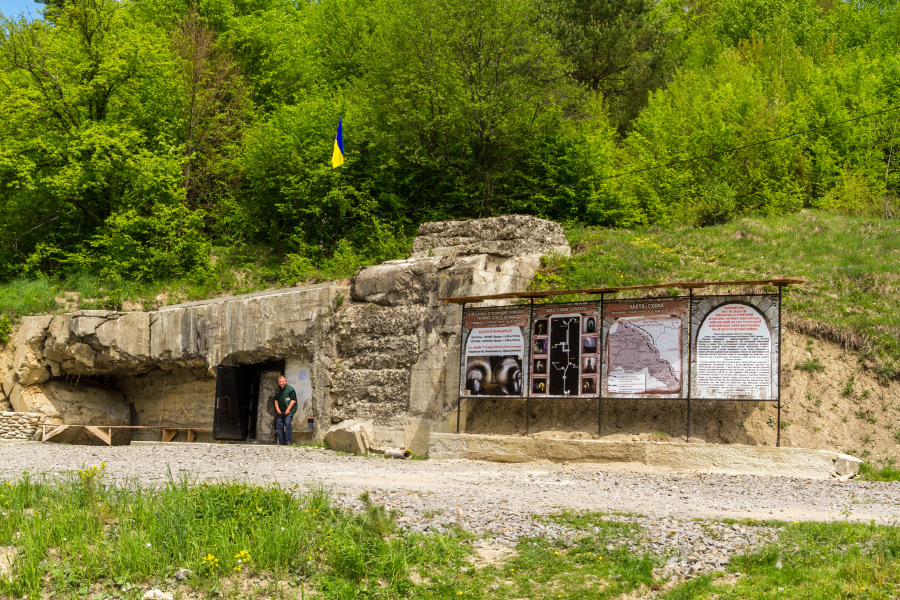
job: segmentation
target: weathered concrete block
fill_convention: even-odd
[[[850,456],[828,451],[798,448],[781,448],[716,444],[679,443],[639,441],[582,440],[507,436],[431,433],[429,445],[429,457],[434,458],[464,458],[502,462],[527,462],[537,460],[549,460],[555,462],[608,462],[631,463],[681,470],[717,473],[763,475],[824,479],[853,476],[857,473],[861,461]]]
[[[491,218],[465,221],[449,221],[425,223],[420,225],[417,236],[413,244],[413,256],[426,255],[440,256],[447,254],[490,254],[507,257],[558,252],[568,256],[570,249],[561,225],[545,220],[523,215],[505,215]]]
[[[376,438],[374,424],[371,420],[349,420],[333,426],[325,433],[324,440],[331,449],[356,454],[366,454]]]
[[[76,386],[56,381],[16,388],[11,398],[15,411],[38,413],[43,417],[44,422],[63,424],[117,425],[130,425],[130,414],[128,405],[119,391],[91,386]]]
[[[49,379],[50,374],[42,362],[45,339],[47,335],[47,330],[52,320],[52,316],[38,316],[34,317],[23,317],[21,322],[16,340],[16,351],[14,359],[14,370],[19,384],[26,385],[40,383]]]
[[[388,306],[405,305],[425,302],[434,289],[435,277],[439,270],[450,266],[453,262],[437,258],[424,257],[397,261],[389,261],[385,263],[360,269],[353,279],[351,290],[353,300],[367,302]]]
[[[380,423],[395,417],[403,417],[407,407],[409,395],[409,371],[405,369],[385,369],[377,370],[355,369],[344,369],[332,375],[332,385],[331,394],[333,403],[332,414],[341,420],[356,417],[374,419]]]
[[[158,362],[173,362],[186,366],[204,364],[208,367],[220,364],[227,359],[249,362],[289,356],[308,358],[317,353],[323,344],[327,344],[325,332],[331,327],[337,297],[349,294],[349,289],[336,282],[311,286],[170,306],[159,310],[151,320],[151,358]]]

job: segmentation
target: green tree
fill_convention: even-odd
[[[28,269],[33,273],[50,273],[68,263],[68,258],[87,248],[84,244],[116,212],[136,207],[179,203],[183,196],[173,175],[182,169],[175,140],[166,134],[166,113],[155,115],[156,127],[149,132],[140,127],[150,119],[142,112],[145,98],[164,90],[171,73],[166,70],[168,45],[130,19],[127,7],[113,0],[73,0],[54,10],[50,17],[32,21],[0,19],[0,151],[0,205],[8,217],[2,224],[2,276],[9,277]]]
[[[669,55],[672,32],[665,29],[665,11],[648,0],[543,0],[541,10],[551,32],[559,40],[563,53],[571,62],[575,79],[607,97],[607,104],[620,128],[624,130],[646,102],[649,91],[662,86],[671,74],[673,57]]]
[[[648,221],[661,223],[680,222],[707,224],[726,221],[737,214],[755,211],[790,212],[804,206],[802,195],[804,160],[798,146],[790,138],[732,153],[730,149],[789,133],[787,113],[767,92],[765,79],[754,65],[745,63],[738,52],[727,51],[711,70],[680,72],[667,89],[653,94],[647,107],[636,121],[626,143],[634,167],[653,169],[631,178],[625,191],[643,211]]]
[[[383,145],[401,169],[408,168],[423,173],[423,181],[449,183],[463,199],[477,202],[482,215],[502,208],[496,198],[523,191],[520,169],[526,154],[540,138],[554,135],[562,122],[577,115],[586,94],[568,75],[570,67],[561,57],[555,40],[540,28],[533,4],[526,0],[501,1],[497,0],[416,0],[409,2],[387,0],[383,5],[368,73],[359,91],[368,95],[371,119],[378,136],[373,142]],[[539,182],[545,186],[555,182]]]
[[[222,180],[229,181],[223,165],[237,150],[249,116],[243,79],[238,68],[227,49],[217,42],[215,33],[211,27],[203,22],[196,11],[191,10],[176,23],[173,38],[175,52],[179,59],[182,99],[181,122],[181,137],[184,147],[183,185],[191,205],[209,205]]]

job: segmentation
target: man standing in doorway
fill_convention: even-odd
[[[276,432],[279,445],[290,445],[292,434],[292,421],[297,409],[297,398],[296,393],[293,387],[287,384],[286,376],[282,375],[278,377],[278,388],[276,391],[274,403],[276,414]]]

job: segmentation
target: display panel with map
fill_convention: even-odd
[[[582,303],[541,305],[536,308],[533,326],[531,396],[536,397],[597,397],[598,349],[600,313],[598,302],[583,302]]]
[[[463,341],[464,355],[460,381],[460,394],[464,396],[504,396],[521,397],[525,395],[523,386],[526,382],[526,347],[530,309],[521,307],[498,307],[490,308],[467,309],[464,313]]]
[[[644,300],[606,303],[602,330],[606,340],[603,375],[603,396],[628,398],[651,397],[658,398],[662,397],[677,398],[685,396],[685,368],[686,361],[688,304],[686,300],[651,300]]]

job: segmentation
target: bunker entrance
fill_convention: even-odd
[[[238,441],[257,440],[258,418],[261,388],[261,374],[273,371],[280,372],[284,370],[284,361],[277,361],[257,364],[232,366],[224,365],[217,366],[213,434],[215,440]]]

